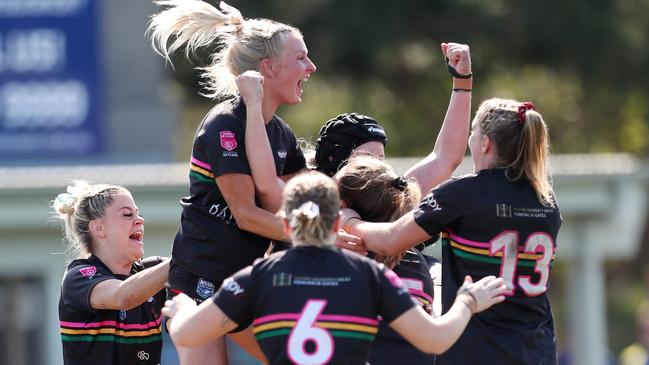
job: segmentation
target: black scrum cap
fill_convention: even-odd
[[[324,126],[320,129],[319,136],[316,142],[316,153],[315,157],[317,170],[322,172],[332,177],[349,157],[355,148],[365,143],[372,141],[377,141],[385,145],[387,141],[387,138],[384,130],[375,119],[367,116],[355,113],[345,113],[337,116],[327,121]]]

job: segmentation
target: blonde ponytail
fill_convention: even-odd
[[[146,33],[150,35],[154,50],[164,58],[167,62],[171,63],[170,54],[185,45],[185,53],[188,58],[199,48],[209,45],[220,37],[226,37],[236,33],[237,27],[241,27],[244,21],[239,11],[221,1],[221,6],[229,10],[229,14],[224,13],[210,4],[200,0],[158,0],[156,4],[169,8],[151,17],[150,23]],[[175,37],[170,45],[169,42],[173,35]]]
[[[291,179],[285,187],[282,207],[280,212],[288,221],[291,231],[292,243],[297,246],[330,246],[334,244],[336,235],[333,231],[340,207],[340,198],[336,184],[332,179],[318,172],[306,172]]]
[[[301,33],[294,27],[266,19],[244,19],[239,10],[221,1],[219,9],[201,0],[158,0],[157,4],[168,8],[152,16],[147,31],[155,51],[161,55],[167,62],[171,63],[170,54],[184,46],[186,58],[190,59],[198,48],[215,45],[217,49],[211,56],[211,64],[206,67],[200,67],[204,90],[201,95],[216,99],[238,94],[235,80],[236,76],[248,70],[258,70],[260,60],[279,56],[284,39],[283,35],[289,33],[301,37]]]
[[[525,112],[525,121],[523,127],[520,146],[520,158],[512,162],[511,166],[525,174],[537,193],[540,201],[547,206],[553,206],[555,202],[552,191],[551,176],[549,170],[549,140],[547,126],[539,113],[533,110]]]
[[[540,113],[535,110],[533,104],[527,102],[523,103],[513,100],[493,98],[483,102],[476,113],[475,118],[479,124],[481,133],[490,137],[494,142],[498,156],[497,167],[505,167],[507,176],[511,181],[519,180],[524,174],[536,192],[539,200],[543,205],[551,206],[555,204],[549,167],[549,140],[547,126]]]

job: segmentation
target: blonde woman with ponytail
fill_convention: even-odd
[[[316,172],[309,172],[290,179],[285,188],[280,213],[286,233],[291,237],[294,246],[287,250],[275,253],[238,272],[226,280],[221,288],[212,299],[197,306],[196,302],[182,293],[165,303],[164,314],[170,318],[169,331],[174,342],[183,346],[199,346],[230,331],[251,326],[265,355],[271,364],[335,364],[362,365],[367,363],[370,346],[378,327],[378,316],[420,350],[430,353],[443,353],[461,334],[472,315],[504,300],[502,280],[491,276],[474,283],[468,276],[458,293],[454,304],[447,314],[434,319],[414,304],[402,282],[392,271],[370,259],[335,247],[334,243],[339,219],[339,195],[337,185],[331,178]]]
[[[144,220],[129,191],[121,186],[99,184],[92,185],[82,179],[74,182],[51,202],[55,217],[63,223],[70,252],[76,257],[68,265],[61,286],[61,294],[59,304],[59,315],[64,364],[69,365],[93,364],[104,365],[147,364],[155,365],[160,363],[162,342],[161,337],[161,309],[165,298],[164,285],[168,277],[169,260],[158,257],[143,259]]]
[[[264,254],[271,240],[288,240],[279,218],[256,204],[256,191],[246,150],[245,130],[248,119],[254,118],[268,137],[267,152],[274,157],[269,166],[278,177],[286,179],[305,168],[305,158],[290,127],[275,113],[279,106],[299,104],[302,99],[303,85],[317,68],[309,58],[306,45],[299,30],[291,26],[266,19],[246,19],[237,9],[222,2],[218,8],[199,0],[164,0],[155,2],[163,8],[151,18],[148,30],[154,48],[169,64],[173,52],[183,49],[186,57],[192,58],[198,48],[214,49],[210,64],[200,68],[204,87],[202,94],[218,102],[197,127],[189,167],[190,195],[180,201],[183,209],[180,226],[173,245],[169,284],[169,296],[184,292],[198,303],[211,297],[226,278]],[[216,339],[198,348],[188,349],[178,348],[181,364],[223,364],[227,361],[223,339]],[[240,94],[237,85],[237,76],[253,73],[260,81],[257,85],[262,91],[259,99],[251,100]]]
[[[474,174],[449,180],[434,189],[423,199],[418,208],[392,223],[366,223],[353,218],[345,227],[362,238],[367,249],[386,255],[394,254],[442,232],[442,313],[447,312],[452,304],[454,291],[461,286],[465,275],[471,275],[477,278],[489,275],[501,276],[507,289],[507,299],[502,303],[472,319],[465,332],[455,345],[437,359],[437,364],[557,364],[556,339],[553,316],[547,294],[550,272],[554,262],[558,233],[562,220],[552,188],[548,161],[550,148],[546,122],[532,103],[501,99],[488,99],[481,104],[472,123],[469,145],[474,165]]]

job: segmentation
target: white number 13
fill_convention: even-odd
[[[551,236],[546,233],[537,232],[530,235],[525,244],[523,254],[537,254],[538,250],[542,251],[543,255],[535,260],[534,270],[540,275],[538,282],[533,283],[530,276],[519,276],[518,281],[518,285],[524,292],[528,296],[536,296],[544,293],[547,289],[547,284],[549,277],[551,260],[554,252],[554,245]],[[519,256],[518,252],[519,234],[515,231],[505,231],[490,241],[490,255],[493,256],[502,250],[501,276],[506,286],[509,290],[508,295],[513,295],[515,290],[514,280],[517,263]]]

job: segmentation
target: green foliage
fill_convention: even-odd
[[[438,44],[444,41],[455,41],[471,44],[475,76],[474,110],[481,100],[494,96],[507,97],[533,101],[549,123],[554,151],[559,153],[624,151],[644,155],[649,151],[649,114],[647,110],[649,45],[648,0],[532,1],[497,0],[488,1],[470,0],[452,1],[330,0],[275,1],[265,0],[231,0],[246,17],[265,17],[295,25],[303,31],[312,58],[319,69],[306,87],[302,105],[282,108],[279,113],[292,125],[299,136],[315,136],[322,122],[342,112],[355,111],[377,117],[389,132],[388,154],[393,156],[422,155],[431,149],[445,113],[451,82],[442,62]],[[192,65],[177,57],[175,75],[190,95],[197,98],[198,79]],[[208,60],[206,51],[202,56],[203,64]]]
[[[647,138],[649,131],[646,121],[649,114],[649,107],[647,103],[648,98],[646,93],[640,91],[636,93],[632,91],[626,94],[626,99],[622,106],[619,120],[623,123],[620,127],[620,138],[618,142],[621,147],[625,150],[637,153],[645,153],[649,150]]]

